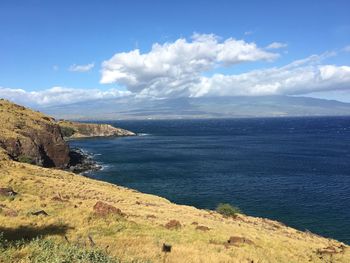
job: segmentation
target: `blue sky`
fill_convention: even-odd
[[[218,45],[228,39],[242,40],[246,43],[255,43],[258,49],[277,54],[278,58],[271,59],[267,57],[245,61],[230,61],[228,65],[222,66],[222,60],[215,59],[209,66],[194,73],[209,78],[215,73],[225,75],[236,75],[275,67],[280,68],[296,60],[304,59],[314,54],[320,56],[326,52],[335,52],[324,60],[318,62],[319,65],[350,66],[350,2],[343,0],[325,1],[221,1],[56,1],[0,1],[0,86],[3,90],[0,95],[5,96],[10,89],[22,89],[26,92],[43,91],[55,87],[62,87],[76,89],[107,91],[111,89],[128,90],[132,93],[155,96],[168,94],[197,96],[218,94],[223,96],[231,95],[226,86],[224,91],[208,87],[204,92],[192,84],[207,83],[208,79],[193,79],[186,86],[176,87],[176,92],[149,88],[161,77],[153,75],[152,81],[143,79],[145,73],[126,66],[133,58],[128,56],[127,61],[109,62],[108,67],[115,67],[117,63],[122,63],[122,71],[137,77],[138,83],[132,83],[128,80],[114,76],[112,80],[101,83],[105,68],[102,63],[111,59],[113,55],[139,49],[141,54],[149,53],[154,43],[174,43],[183,37],[189,43],[193,43],[193,34],[214,34]],[[322,97],[350,99],[348,81],[348,68],[332,69],[340,70],[334,83],[341,86],[340,95],[334,95],[333,88],[315,88],[311,90]],[[299,88],[288,94],[289,87],[278,93],[289,95],[303,95]],[[285,47],[274,49],[266,49],[272,42],[278,42]],[[174,81],[161,83],[172,87]],[[93,64],[90,70],[84,70],[88,64]],[[235,78],[234,84],[239,85],[239,78]],[[214,87],[220,86],[217,78]],[[245,91],[244,94],[256,94],[249,91]],[[242,92],[232,92],[233,96]]]

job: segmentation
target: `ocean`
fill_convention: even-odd
[[[350,244],[350,117],[307,117],[301,118],[212,119],[208,120],[158,120],[109,122],[115,126],[125,128],[138,133],[136,137],[113,138],[93,138],[70,141],[71,147],[79,147],[94,155],[95,160],[103,165],[104,169],[90,173],[86,176],[161,196],[179,204],[184,204],[206,209],[214,209],[220,203],[229,203],[239,207],[245,214],[277,220],[300,230],[306,230]]]

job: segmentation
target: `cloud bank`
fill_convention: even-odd
[[[333,51],[320,55],[314,55],[302,60],[295,61],[285,66],[254,70],[246,73],[233,75],[214,74],[208,77],[206,73],[222,67],[236,66],[241,63],[259,61],[271,61],[278,58],[279,54],[268,51],[287,47],[286,43],[273,42],[264,49],[259,47],[254,43],[249,43],[231,38],[221,41],[216,35],[204,35],[194,34],[190,42],[181,38],[171,43],[159,44],[154,44],[148,53],[141,53],[138,49],[125,53],[117,53],[110,59],[102,63],[102,76],[100,82],[104,84],[115,83],[125,86],[128,90],[139,96],[150,97],[159,97],[163,98],[187,96],[191,97],[210,96],[234,96],[287,95],[306,94],[312,92],[350,89],[350,66],[322,65],[322,61],[328,57],[336,55]]]
[[[259,47],[254,43],[230,38],[223,40],[212,34],[194,34],[190,40],[181,38],[175,41],[162,44],[155,43],[149,52],[143,53],[138,49],[127,52],[118,53],[102,63],[100,84],[113,84],[126,87],[127,91],[120,91],[114,88],[106,90],[98,89],[77,89],[62,87],[55,87],[40,91],[27,91],[20,89],[0,88],[0,96],[27,105],[58,105],[93,100],[117,98],[123,96],[132,96],[150,98],[192,97],[213,96],[251,96],[274,95],[300,95],[339,91],[342,92],[350,90],[350,66],[323,64],[328,57],[336,56],[336,52],[329,52],[319,55],[313,55],[304,59],[297,60],[284,66],[262,68],[239,74],[217,74],[219,68],[238,67],[242,63],[261,61],[272,61],[280,57],[276,50],[287,47],[285,43],[273,42],[264,48]],[[90,70],[95,66],[93,64],[71,66],[71,70],[82,72]],[[348,51],[348,46],[341,51]]]
[[[45,90],[37,91],[26,91],[22,89],[15,89],[0,87],[0,97],[13,101],[20,104],[32,106],[33,105],[49,106],[56,105],[67,104],[86,101],[104,99],[118,98],[123,96],[127,96],[131,93],[127,91],[120,91],[116,89],[111,89],[104,91],[97,89],[77,89],[61,87],[53,87],[49,89]]]

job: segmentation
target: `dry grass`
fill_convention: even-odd
[[[350,251],[348,247],[337,241],[298,231],[271,220],[240,215],[235,218],[226,218],[215,212],[197,209],[193,207],[173,204],[166,199],[83,177],[67,172],[8,161],[0,161],[0,187],[12,187],[19,194],[14,198],[0,198],[1,209],[0,218],[0,230],[15,239],[25,236],[29,238],[41,235],[59,242],[68,242],[91,247],[90,236],[97,247],[126,262],[136,261],[142,262],[289,262],[350,262]],[[105,217],[96,216],[93,212],[93,207],[97,201],[102,201],[120,209],[125,215],[112,215]],[[181,224],[181,229],[173,230],[164,227],[170,220],[178,220]],[[240,237],[247,241],[231,246],[226,242],[231,236]],[[29,248],[17,252],[19,261],[24,259],[32,252]],[[163,243],[172,244],[172,251],[165,256],[161,250]],[[33,216],[30,212],[45,210],[49,216]],[[15,217],[6,216],[6,211],[12,209],[19,214]],[[198,225],[208,227],[208,232],[196,229]]]
[[[23,127],[29,128],[34,130],[38,130],[43,129],[43,123],[50,124],[54,124],[54,119],[43,114],[13,103],[3,99],[0,99],[0,118],[1,122],[0,129],[0,133],[2,138],[18,138],[22,132]]]

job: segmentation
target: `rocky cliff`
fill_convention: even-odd
[[[63,139],[60,128],[55,122],[54,119],[38,112],[33,111],[24,107],[14,104],[6,100],[0,100],[0,117],[1,121],[0,134],[0,148],[3,148],[2,152],[7,154],[9,158],[19,161],[35,164],[46,167],[55,167],[64,168],[68,166],[70,160],[69,155],[69,147]]]
[[[123,129],[112,127],[111,125],[103,124],[78,123],[74,122],[64,121],[57,122],[52,118],[43,114],[10,102],[6,100],[0,99],[0,118],[1,122],[0,131],[0,160],[9,159],[39,165],[45,167],[52,167],[65,168],[78,165],[77,161],[84,160],[81,156],[77,158],[77,152],[71,152],[68,145],[63,137],[77,138],[82,137],[107,136],[125,136],[136,135],[133,133]]]
[[[64,121],[59,121],[58,124],[61,128],[64,137],[71,138],[97,137],[114,136],[132,136],[137,135],[130,131],[123,129],[114,127],[110,125],[106,124],[83,123],[78,122]]]

